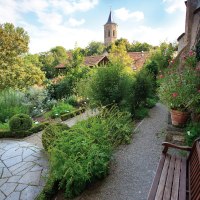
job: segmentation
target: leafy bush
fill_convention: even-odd
[[[44,129],[44,130],[42,134],[42,143],[45,150],[47,151],[54,146],[54,141],[59,138],[59,133],[60,133],[65,130],[69,129],[69,127],[65,124],[52,124],[48,126]]]
[[[24,100],[23,100],[25,104],[29,107],[29,111],[31,116],[37,116],[43,113],[44,109],[46,108],[45,103],[46,105],[46,100],[48,99],[48,95],[46,90],[44,88],[40,88],[35,86],[30,88],[26,91]]]
[[[76,67],[78,68],[71,69],[67,74],[64,79],[59,82],[55,84],[51,84],[47,87],[50,98],[53,99],[59,100],[64,98],[68,98],[69,96],[74,94],[75,93],[74,88],[75,88],[77,83],[81,78],[86,77],[88,72],[89,72],[89,68],[87,67]]]
[[[199,137],[200,137],[200,123],[193,123],[195,122],[191,123],[187,126],[185,136],[186,141],[187,145],[192,146],[193,142]]]
[[[140,120],[148,116],[149,110],[149,109],[144,107],[140,107],[136,109],[134,114],[134,118]]]
[[[14,132],[17,131],[24,131],[29,130],[32,126],[32,119],[28,116],[30,115],[22,114],[16,114],[18,115],[14,115],[9,121],[9,126],[10,130]]]
[[[11,90],[13,89],[7,89],[9,90],[4,90],[0,91],[0,122],[5,122],[9,120],[13,115],[22,113],[27,114],[29,113],[29,110],[27,106],[23,104],[24,95],[22,92]]]
[[[156,104],[158,101],[159,100],[155,97],[153,98],[147,98],[146,101],[145,107],[149,108],[153,108]]]
[[[85,94],[81,93],[81,91],[79,92],[85,97],[89,97],[90,100],[94,103],[103,105],[116,104],[119,106],[123,99],[129,89],[129,85],[131,77],[132,76],[128,74],[123,71],[124,70],[124,66],[120,63],[111,63],[106,66],[107,67],[102,67],[97,69],[92,76],[83,83],[81,82],[80,86],[80,90],[82,90],[83,90]],[[84,91],[83,87],[85,86],[87,87]]]
[[[65,103],[69,104],[75,107],[78,106],[77,96],[73,95],[69,96],[65,101]]]
[[[50,175],[48,179],[51,183],[59,182],[59,188],[65,190],[66,197],[73,197],[81,193],[88,184],[107,175],[109,167],[109,164],[113,148],[122,143],[126,143],[130,141],[132,130],[131,116],[130,113],[120,112],[115,106],[110,109],[102,109],[98,116],[92,117],[84,121],[79,122],[67,131],[62,132],[54,143],[55,146],[50,150]],[[42,194],[42,198],[46,200],[49,193],[46,189]]]
[[[53,106],[52,110],[51,110],[50,114],[52,118],[60,117],[61,114],[62,116],[62,114],[71,112],[76,109],[72,106],[73,105],[67,104],[65,103],[61,101],[62,102],[58,102],[57,105]]]

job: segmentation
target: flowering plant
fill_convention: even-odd
[[[158,94],[160,98],[160,100],[164,103],[170,108],[176,110],[182,111],[186,111],[196,102],[200,92],[199,83],[199,73],[195,68],[187,66],[184,66],[183,68],[179,70],[175,67],[172,68],[172,67],[167,70],[163,76],[160,76],[160,86],[158,90]]]

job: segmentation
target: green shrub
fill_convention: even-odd
[[[34,126],[28,130],[15,131],[13,132],[8,129],[10,128],[4,130],[0,130],[0,138],[22,138],[28,136],[32,134],[37,133],[41,131],[48,125],[50,124],[46,122],[42,123],[41,123]]]
[[[134,118],[139,120],[143,119],[148,116],[149,110],[149,109],[144,107],[140,107],[136,109],[134,114]]]
[[[85,110],[85,108],[82,108],[78,109],[70,113],[68,113],[61,115],[61,120],[64,121],[73,117],[75,117],[75,116],[80,114],[84,112]]]
[[[9,90],[4,90],[0,91],[0,122],[4,122],[3,123],[9,120],[13,115],[22,113],[26,114],[30,113],[29,112],[28,106],[24,105],[23,102],[24,98],[24,94],[18,91],[15,91],[11,89],[7,89]]]
[[[29,130],[32,126],[32,119],[28,116],[30,115],[22,114],[16,114],[18,115],[14,115],[9,121],[9,126],[10,130],[14,132],[17,131],[25,131]]]
[[[72,105],[64,103],[65,102],[59,102],[57,105],[53,106],[52,110],[51,110],[50,115],[52,118],[61,117],[59,116],[65,113],[69,113],[75,110],[75,109]]]
[[[196,123],[193,122],[189,124],[186,128],[185,137],[187,145],[192,146],[193,142],[199,137],[200,137],[200,123],[196,122]]]
[[[154,96],[154,98],[147,98],[146,101],[145,107],[149,108],[153,108],[156,104],[158,102],[158,98],[157,100]]]
[[[65,101],[65,103],[72,105],[74,107],[78,106],[78,104],[77,97],[74,95],[72,95],[68,97]]]
[[[55,146],[49,150],[50,154],[50,179],[59,182],[59,189],[64,190],[67,198],[70,198],[76,196],[81,193],[88,184],[98,179],[100,179],[106,176],[108,172],[110,159],[111,159],[112,151],[118,144],[130,142],[132,131],[131,114],[124,112],[120,112],[115,106],[110,109],[106,109],[101,110],[98,116],[92,117],[84,121],[79,122],[68,130],[58,134],[59,135],[53,144]],[[41,199],[50,199],[48,187],[41,194]],[[49,128],[49,134],[53,128]],[[51,186],[49,190],[53,190]]]
[[[69,127],[65,124],[52,124],[48,126],[44,129],[44,130],[42,134],[42,143],[45,150],[47,151],[54,146],[54,142],[57,138],[58,139],[60,133],[65,130],[69,129]]]

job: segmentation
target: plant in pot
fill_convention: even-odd
[[[164,74],[165,75],[160,76],[160,86],[158,90],[158,94],[160,98],[161,101],[168,106],[171,110],[171,114],[172,124],[176,126],[184,126],[187,121],[190,115],[190,108],[191,106],[194,102],[198,93],[197,82],[198,77],[195,68],[188,66],[184,66],[183,68],[179,69],[175,67],[171,67],[166,70]]]

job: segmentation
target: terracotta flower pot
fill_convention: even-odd
[[[172,125],[179,126],[184,126],[188,120],[190,116],[190,113],[189,112],[185,112],[176,110],[171,110],[171,115]]]

